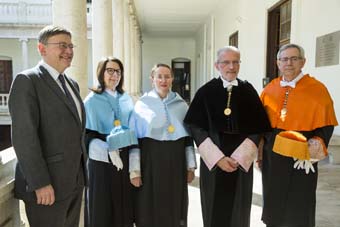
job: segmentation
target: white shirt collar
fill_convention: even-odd
[[[282,87],[291,86],[289,87],[295,88],[297,83],[304,75],[302,71],[301,71],[299,75],[291,81],[286,81],[284,78],[284,76],[282,76],[282,80],[280,82],[280,86]]]
[[[238,82],[236,78],[234,80],[230,81],[225,80],[221,74],[220,77],[223,83],[223,87],[226,88],[230,86],[238,86]]]
[[[110,89],[107,89],[106,87],[105,91],[110,95],[114,97],[118,96],[117,95],[117,91],[116,90],[114,91]]]
[[[41,64],[49,73],[56,81],[58,80],[58,76],[61,74],[62,74],[64,73],[60,73],[55,69],[51,66],[47,64],[44,60],[41,60],[39,64]]]

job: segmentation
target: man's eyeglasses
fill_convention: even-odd
[[[231,64],[234,66],[238,66],[239,65],[241,61],[239,60],[235,61],[218,61],[217,63],[223,66],[223,67],[227,66]]]
[[[289,60],[294,63],[297,62],[297,61],[302,59],[302,57],[294,56],[290,57],[287,57],[279,58],[279,61],[285,63],[287,63]]]
[[[56,43],[46,43],[46,45],[58,45],[61,50],[67,50],[65,49],[70,48],[72,51],[74,47],[75,48],[76,46],[72,44],[68,44],[64,42],[58,42]]]
[[[115,75],[121,76],[121,70],[119,69],[109,68],[107,68],[105,69],[108,74],[110,75],[114,75],[115,72],[117,74]]]

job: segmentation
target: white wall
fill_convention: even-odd
[[[340,65],[327,66],[315,68],[316,38],[333,32],[340,31],[340,19],[339,15],[340,9],[340,0],[329,0],[325,1],[317,0],[295,0],[294,4],[299,7],[292,16],[295,16],[294,27],[294,33],[292,33],[292,41],[302,45],[305,49],[307,61],[303,71],[309,73],[325,84],[333,98],[335,110],[339,123],[340,121],[340,76]],[[336,127],[334,133],[340,136],[340,127]]]
[[[213,12],[210,18],[207,19],[198,32],[196,38],[197,43],[196,47],[200,52],[204,53],[204,48],[206,51],[206,62],[207,66],[206,74],[210,75],[211,70],[216,59],[216,53],[218,49],[229,44],[229,36],[239,30],[239,46],[241,53],[241,64],[239,78],[250,81],[258,91],[262,91],[262,77],[264,77],[265,67],[266,27],[266,18],[265,3],[261,1],[233,0],[224,0],[219,3],[219,7]],[[204,38],[203,35],[204,27],[207,27],[207,45],[205,48],[203,42]],[[200,86],[212,78],[211,75],[200,80]],[[211,17],[214,18],[214,29],[212,28]],[[214,70],[214,76],[216,76],[216,70]],[[214,49],[209,49],[213,45]],[[198,74],[205,73],[201,71]],[[212,53],[213,58],[210,57]],[[211,42],[215,43],[212,45]]]
[[[241,53],[241,64],[240,77],[249,81],[257,90],[259,93],[262,89],[262,78],[266,77],[266,54],[267,32],[267,10],[264,1],[246,1],[249,3],[243,5],[241,8],[240,14],[238,18],[239,30],[239,46]],[[246,0],[241,1],[244,3]]]
[[[196,73],[195,74],[196,69],[195,44],[195,40],[191,38],[162,38],[160,37],[154,38],[143,36],[142,53],[143,64],[142,67],[142,91],[143,93],[151,89],[150,74],[152,68],[155,64],[159,63],[163,63],[167,64],[171,66],[171,60],[175,58],[187,58],[191,60],[191,87],[194,87],[193,83]]]

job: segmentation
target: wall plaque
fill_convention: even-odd
[[[315,66],[318,67],[326,66],[335,65],[339,64],[339,51],[340,35],[340,31],[338,31],[323,36],[317,37],[316,42],[316,49]]]

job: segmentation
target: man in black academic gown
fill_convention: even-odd
[[[247,172],[238,168],[241,162],[231,157],[232,153],[237,149],[246,152],[250,152],[256,153],[257,149],[257,144],[251,139],[257,134],[270,130],[270,125],[266,114],[256,91],[250,83],[237,78],[240,66],[240,51],[235,47],[231,46],[227,46],[217,50],[217,60],[215,63],[215,67],[219,73],[218,77],[211,80],[198,90],[191,104],[184,121],[190,129],[201,156],[200,177],[201,201],[204,225],[206,227],[250,227],[250,213],[252,197],[253,171],[251,166]]]

